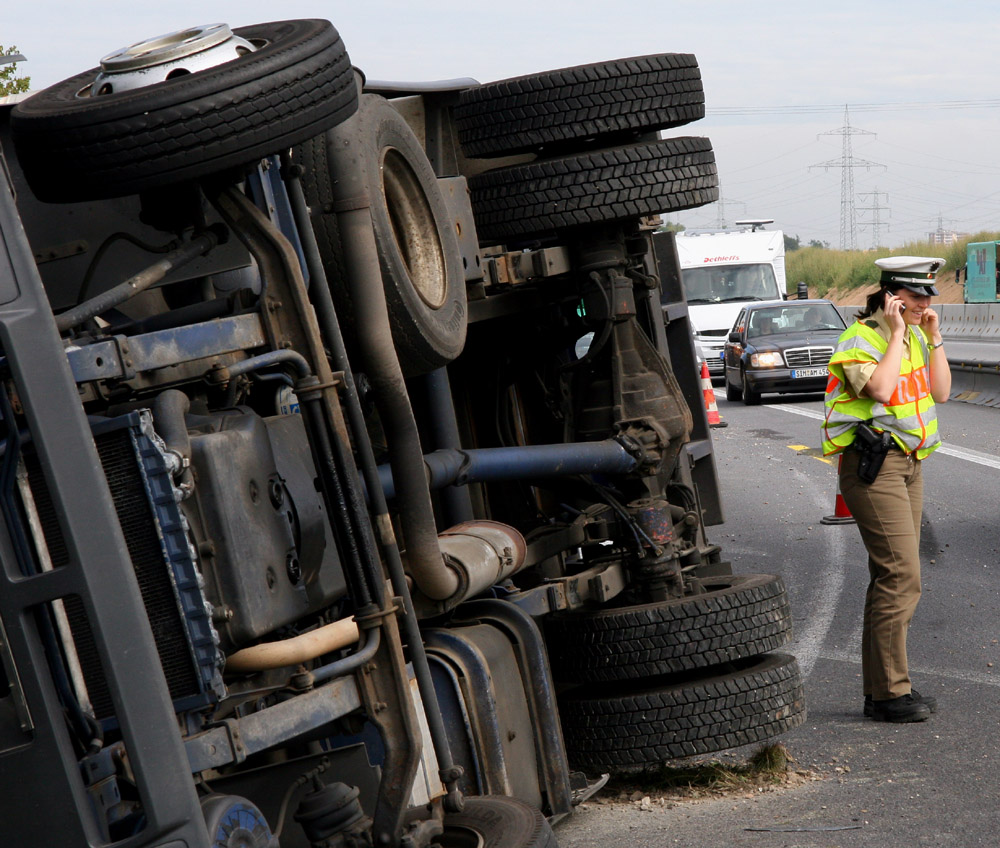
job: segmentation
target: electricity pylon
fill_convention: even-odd
[[[869,211],[873,213],[871,224],[865,223],[858,224],[859,227],[864,227],[871,226],[873,231],[872,238],[872,248],[877,249],[880,245],[880,227],[884,226],[886,230],[890,229],[889,225],[881,220],[879,212],[888,211],[888,206],[880,206],[879,196],[884,197],[884,202],[888,205],[888,194],[884,192],[880,192],[876,186],[873,192],[858,193],[859,198],[872,197],[872,206],[857,207],[861,211]]]
[[[840,249],[856,250],[856,223],[854,193],[854,169],[863,167],[870,171],[872,167],[885,168],[881,164],[853,157],[851,138],[856,135],[875,135],[875,133],[853,127],[849,124],[849,109],[845,104],[844,127],[817,135],[842,135],[842,154],[840,158],[810,166],[810,168],[823,168],[827,170],[838,166],[842,171],[841,182]]]

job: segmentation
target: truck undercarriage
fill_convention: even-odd
[[[652,237],[659,215],[716,199],[716,168],[708,139],[659,135],[703,115],[703,92],[694,56],[666,53],[480,85],[471,80],[425,85],[368,81],[353,68],[335,29],[326,21],[286,21],[233,30],[218,26],[182,31],[106,57],[102,65],[1,110],[0,253],[0,824],[5,845],[237,846],[549,846],[553,824],[613,772],[768,739],[804,721],[805,706],[795,658],[777,652],[792,636],[787,596],[778,576],[735,574],[705,529],[722,521],[712,450],[673,244]]]

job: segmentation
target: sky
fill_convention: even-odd
[[[98,65],[100,57],[138,41],[195,25],[222,22],[234,27],[289,18],[326,18],[339,30],[353,63],[371,80],[423,81],[469,77],[484,82],[571,66],[653,53],[694,53],[701,69],[706,99],[706,118],[664,134],[705,136],[712,140],[719,171],[721,202],[667,216],[688,228],[730,225],[741,218],[771,218],[788,235],[837,247],[852,245],[849,213],[853,196],[855,248],[900,247],[939,229],[961,233],[1000,231],[1000,95],[995,3],[975,0],[889,2],[844,0],[835,3],[710,0],[600,0],[511,0],[497,4],[448,0],[285,0],[279,4],[250,0],[173,0],[162,5],[120,0],[68,3],[64,0],[4,0],[0,9],[0,43],[28,57],[17,69],[37,90]],[[843,193],[847,175],[853,176],[853,194]]]

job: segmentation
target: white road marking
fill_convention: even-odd
[[[845,536],[841,531],[823,534],[827,551],[825,561],[835,564],[832,568],[823,569],[822,578],[814,588],[816,595],[814,610],[807,625],[798,629],[795,654],[804,678],[808,678],[825,643],[839,604],[846,577],[846,570],[843,566],[846,560],[846,549]],[[829,494],[821,491],[804,472],[794,472],[804,486],[810,484],[812,498],[819,515],[829,511],[830,505]]]
[[[823,420],[824,416],[823,414],[810,409],[782,404],[768,404],[766,408],[779,410],[800,415],[818,420]]]
[[[944,444],[935,453],[950,456],[977,464],[982,466],[1000,470],[1000,457],[971,449],[952,446]],[[817,420],[823,420],[824,414],[809,409],[781,404],[774,404],[767,407]]]

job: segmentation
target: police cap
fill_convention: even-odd
[[[934,284],[938,270],[944,266],[946,260],[938,258],[907,256],[894,256],[876,260],[874,264],[881,269],[880,283],[883,287],[891,289],[905,288],[920,295],[938,295],[939,293]]]

